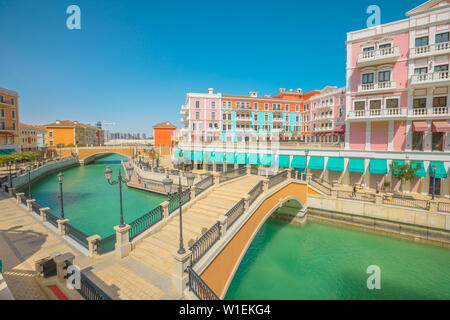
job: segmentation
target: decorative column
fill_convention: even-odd
[[[383,195],[381,193],[377,193],[376,195],[375,193],[375,204],[380,205],[383,203]]]
[[[65,224],[69,222],[69,219],[59,219],[57,220],[58,228],[58,234],[62,236],[67,234],[66,231]]]
[[[293,179],[294,177],[294,172],[292,168],[288,168],[287,171],[288,169],[288,177],[289,179]]]
[[[406,152],[410,152],[412,149],[412,123],[409,119],[407,122],[406,120],[406,126],[405,131],[406,129],[405,140],[406,138],[405,145],[405,150]]]
[[[190,187],[190,200],[191,200],[195,199],[196,193],[196,188],[197,187],[194,186]]]
[[[331,190],[331,198],[333,199],[337,199],[338,197],[338,189],[336,187],[332,187]]]
[[[388,151],[393,151],[393,147],[394,131],[394,122],[395,121],[392,120],[388,121]]]
[[[220,184],[220,173],[216,172],[213,173],[214,185],[216,185],[216,186]]]
[[[49,212],[50,208],[48,207],[44,208],[41,208],[40,211],[41,222],[46,222],[46,214],[48,210]]]
[[[169,206],[170,202],[168,201],[166,201],[160,204],[162,212],[162,219],[164,220],[168,218],[169,216]]]
[[[15,188],[9,188],[9,191],[8,192],[10,196],[13,196],[13,192],[15,191]]]
[[[16,201],[19,205],[21,202],[21,197],[24,196],[24,193],[16,193]]]
[[[185,271],[190,264],[191,260],[192,252],[188,249],[184,254],[180,254],[177,252],[174,253],[174,272],[172,275],[172,279],[175,290],[178,295],[182,296],[185,289],[186,289],[188,280],[188,275]]]
[[[89,257],[97,257],[98,255],[97,241],[101,238],[99,235],[95,235],[91,236],[86,239],[88,242]]]
[[[431,152],[432,150],[432,134],[431,129],[426,132],[425,133],[425,142],[424,151],[427,152]],[[431,128],[432,128],[432,121],[427,121],[428,127]]]
[[[121,258],[123,258],[127,256],[131,250],[131,244],[129,240],[129,235],[130,225],[127,224],[123,227],[117,226],[113,227],[116,232],[116,240],[115,249],[116,255],[120,257]]]
[[[366,141],[365,150],[369,151],[371,148],[371,123],[372,122],[368,121],[366,123]]]
[[[32,203],[33,203],[37,200],[33,199],[27,199],[26,201],[27,205],[27,209],[30,213],[32,210]]]

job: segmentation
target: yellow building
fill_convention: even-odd
[[[84,124],[77,121],[62,120],[56,120],[55,123],[45,125],[47,133],[47,146],[50,148],[55,148],[59,146],[69,147],[70,146],[96,146],[103,145],[103,130],[96,127]]]

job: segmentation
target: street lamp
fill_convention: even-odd
[[[8,161],[7,164],[9,168],[9,176],[10,188],[12,188],[12,165],[13,165],[12,161]]]
[[[432,166],[433,170],[433,178],[432,195],[432,200],[435,200],[435,187],[436,187],[435,183],[436,179],[436,175],[437,165],[435,164]]]
[[[183,246],[182,225],[182,192],[181,179],[181,175],[179,176],[179,180],[178,193],[171,194],[172,187],[173,183],[173,180],[169,178],[168,174],[165,179],[163,179],[162,183],[163,181],[164,188],[170,199],[170,200],[175,199],[178,197],[180,212],[179,216],[180,226],[180,240],[178,253],[180,254],[184,254],[185,253],[184,244]],[[189,174],[186,174],[187,184],[190,190],[191,186],[192,187],[195,177],[195,175],[191,173],[187,173]]]
[[[28,193],[29,199],[32,199],[31,186],[31,166],[29,165],[27,166],[28,174]]]
[[[63,176],[62,172],[60,172],[57,177],[58,177],[60,188],[60,197],[61,215],[61,219],[64,219],[64,215],[63,200],[63,187],[62,189],[63,181]]]
[[[123,228],[125,226],[123,218],[123,214],[122,195],[122,182],[127,184],[130,180],[133,169],[131,166],[127,166],[126,169],[127,178],[123,178],[121,174],[121,170],[119,168],[118,179],[115,181],[111,181],[113,171],[108,166],[104,172],[105,174],[106,179],[111,186],[113,186],[117,184],[119,184],[120,197],[120,223],[119,227]]]

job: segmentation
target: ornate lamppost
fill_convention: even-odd
[[[60,193],[59,198],[60,196],[61,215],[61,219],[64,219],[64,215],[63,198],[63,176],[62,172],[60,172],[57,177],[58,177],[60,188]]]
[[[32,199],[31,186],[31,166],[29,165],[27,166],[28,176],[28,198],[31,199]]]
[[[179,216],[180,228],[180,234],[179,241],[180,239],[178,254],[184,254],[185,252],[183,241],[182,228],[182,193],[181,178],[181,174],[179,177],[179,181],[178,192],[176,193],[171,194],[172,187],[173,183],[173,180],[169,178],[168,174],[165,179],[162,180],[164,187],[164,188],[170,199],[170,200],[175,199],[178,197],[180,212]],[[186,174],[187,184],[189,189],[189,191],[192,186],[195,178],[195,175],[191,173],[187,173],[189,174]]]
[[[7,165],[9,169],[9,180],[10,188],[12,188],[12,165],[13,165],[12,161],[8,161],[7,164]]]
[[[120,200],[120,225],[118,225],[122,228],[125,227],[124,219],[123,218],[123,213],[122,192],[122,182],[127,184],[130,180],[133,169],[131,166],[127,166],[126,169],[127,178],[123,178],[121,174],[121,170],[119,168],[118,179],[115,181],[111,181],[113,171],[108,166],[104,172],[105,174],[106,179],[111,186],[113,186],[119,184]]]

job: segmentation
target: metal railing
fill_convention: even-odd
[[[293,179],[301,181],[305,181],[306,183],[306,174],[302,172],[295,170],[293,171],[292,172],[292,177]]]
[[[310,182],[311,186],[317,189],[321,192],[329,196],[331,196],[331,187],[326,186],[323,179],[314,177],[316,176],[311,176],[311,180]]]
[[[188,272],[188,286],[190,291],[194,293],[196,297],[200,300],[220,300],[216,294],[213,291],[201,278],[192,268],[188,266],[186,271]]]
[[[259,195],[263,193],[263,182],[261,181],[248,193],[250,197],[249,200],[249,206],[251,206],[255,200],[256,200]]]
[[[194,243],[189,249],[192,253],[191,258],[191,266],[192,266],[203,257],[206,252],[220,239],[220,222],[217,222]]]
[[[88,236],[73,226],[69,224],[65,224],[65,228],[68,236],[83,246],[83,247],[88,248],[88,242],[87,240]]]
[[[387,204],[405,207],[416,208],[428,210],[430,206],[429,201],[427,200],[416,199],[412,199],[397,197],[392,197],[384,195],[383,198],[382,202],[383,204]]]
[[[32,211],[38,215],[39,217],[40,215],[40,211],[41,207],[35,202],[34,201],[31,205],[32,209]]]
[[[213,185],[213,176],[209,174],[208,176],[196,184],[195,185],[195,197],[196,197]]]
[[[104,254],[109,252],[114,251],[115,247],[116,239],[116,235],[115,233],[105,238],[97,240],[96,247],[97,247],[96,250],[98,254]]]
[[[130,241],[134,239],[137,236],[158,222],[162,220],[162,211],[161,206],[158,206],[143,216],[135,220],[128,225],[130,225],[129,236]]]
[[[259,172],[258,167],[254,167],[252,166],[250,171],[251,175],[259,175]]]
[[[80,284],[80,289],[76,289],[79,294],[84,298],[87,300],[112,300],[106,293],[97,286],[84,274],[80,270],[80,277],[81,275]],[[72,264],[67,260],[65,261],[67,266],[71,266]]]
[[[245,209],[244,203],[244,199],[241,199],[233,208],[228,211],[225,215],[227,218],[227,228],[231,227],[238,218],[244,213]]]
[[[179,200],[179,192],[172,194],[168,197],[170,198],[169,203],[169,214],[173,213],[176,210],[180,207]],[[185,189],[185,190],[181,192],[181,206],[190,201],[190,189]]]
[[[374,194],[362,193],[353,193],[352,191],[348,191],[338,190],[337,193],[337,197],[341,199],[348,199],[361,201],[375,203],[375,196]]]
[[[443,202],[439,202],[438,205],[438,210],[439,212],[443,212],[450,213],[450,203],[446,202],[448,203]]]
[[[21,197],[20,195],[20,200],[23,205],[27,206],[27,199],[23,194]]]
[[[54,215],[49,211],[47,211],[46,214],[46,221],[47,221],[51,224],[56,227],[58,227],[58,225],[57,220],[60,218]]]
[[[287,179],[288,179],[288,170],[286,170],[282,172],[270,177],[268,183],[269,189],[279,184]]]
[[[244,167],[240,167],[242,168],[238,168],[231,171],[225,172],[222,173],[219,178],[219,182],[221,183],[240,177],[246,175],[246,168]]]

